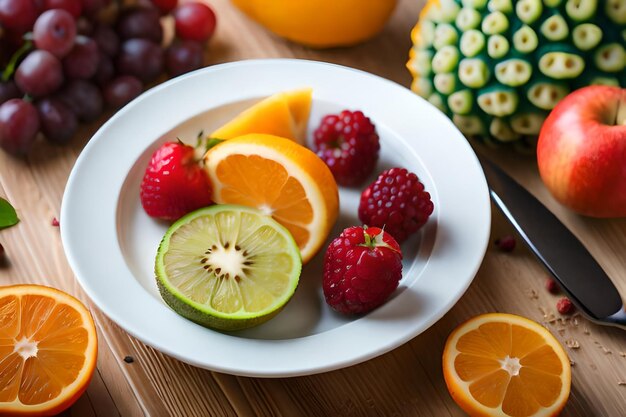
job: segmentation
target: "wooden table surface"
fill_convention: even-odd
[[[91,304],[77,283],[64,255],[58,228],[51,225],[51,219],[58,217],[64,188],[71,169],[83,146],[110,114],[97,122],[83,127],[69,147],[59,148],[41,142],[26,160],[12,158],[0,151],[0,195],[12,201],[22,221],[18,226],[0,231],[0,239],[10,260],[9,265],[0,269],[0,284],[35,283],[53,286],[69,292],[90,305],[98,326],[99,344],[98,368],[86,393],[63,415],[80,417],[103,416],[420,416],[464,416],[448,394],[441,372],[441,356],[445,339],[454,327],[472,316],[487,312],[508,312],[522,315],[542,323],[565,345],[576,340],[580,348],[565,348],[573,363],[572,391],[562,416],[626,416],[626,331],[594,325],[581,317],[562,322],[555,310],[556,297],[544,290],[545,271],[521,244],[513,253],[505,253],[490,245],[483,263],[472,285],[455,307],[430,329],[389,353],[359,365],[324,374],[283,379],[263,379],[230,376],[193,367],[158,352],[126,334]],[[424,0],[401,0],[384,32],[374,40],[353,48],[322,51],[310,50],[277,38],[247,19],[226,0],[207,0],[217,10],[219,21],[218,30],[209,47],[208,61],[215,63],[251,58],[292,57],[333,62],[366,70],[408,86],[411,79],[404,66],[410,46],[409,34]],[[626,220],[603,220],[584,218],[574,214],[556,203],[541,183],[534,158],[503,150],[491,151],[490,156],[541,200],[581,238],[615,282],[622,295],[626,295]],[[492,239],[515,232],[494,207],[492,225]],[[132,355],[132,364],[122,360]]]

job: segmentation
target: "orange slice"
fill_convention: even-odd
[[[251,133],[270,134],[291,139],[301,144],[305,144],[307,127],[311,105],[312,90],[309,88],[279,93],[268,97],[244,111],[223,126],[210,134],[210,138],[229,139]]]
[[[571,382],[571,371],[569,359],[559,342],[547,329],[535,322],[519,316],[509,314],[493,313],[475,317],[455,329],[448,338],[443,352],[443,371],[448,390],[458,405],[471,416],[533,417],[558,415],[568,399]]]
[[[218,203],[237,204],[256,208],[269,215],[289,230],[300,249],[303,263],[309,261],[321,247],[335,222],[338,214],[338,189],[332,174],[326,164],[309,149],[290,140],[272,135],[250,134],[222,142],[208,151],[204,157],[205,167],[210,177],[213,187],[213,200]]]
[[[86,389],[96,365],[97,351],[97,339],[95,325],[89,312],[81,302],[69,295],[53,288],[34,285],[0,287],[0,415],[49,416],[57,414],[72,405]]]

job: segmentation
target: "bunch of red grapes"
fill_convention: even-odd
[[[201,67],[203,63],[204,45],[214,32],[216,21],[215,13],[204,3],[188,2],[178,4],[178,0],[136,0],[132,2],[125,0],[0,0],[0,147],[12,155],[24,155],[32,148],[39,132],[54,144],[65,144],[72,138],[80,122],[90,122],[99,117],[106,108],[119,108],[140,94],[146,84],[154,83],[164,72],[173,77]],[[175,25],[175,40],[164,47],[162,17],[172,14]]]

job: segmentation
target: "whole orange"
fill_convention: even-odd
[[[324,48],[353,45],[369,39],[381,31],[391,14],[396,4],[397,0],[280,0],[232,0],[233,3],[250,17],[274,33],[297,43],[316,48]]]

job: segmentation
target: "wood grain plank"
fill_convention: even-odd
[[[126,376],[121,368],[121,364],[111,349],[105,338],[101,336],[99,340],[98,365],[97,371],[99,376],[103,381],[104,387],[97,386],[100,393],[105,389],[113,402],[114,408],[108,404],[96,407],[96,411],[107,410],[102,416],[110,415],[114,416],[116,411],[122,417],[143,417],[148,415],[141,406],[141,400],[132,388]],[[96,317],[98,325],[99,334],[103,335],[104,331],[99,323],[103,320],[99,318],[97,312]],[[102,417],[99,413],[97,417]],[[95,398],[93,401],[98,402]]]
[[[52,218],[58,216],[62,192],[69,172],[78,153],[66,148],[52,147],[44,143],[31,156],[31,160],[23,161],[12,159],[3,154],[0,166],[4,168],[0,176],[4,195],[15,204],[22,222],[11,230],[3,231],[3,239],[8,252],[10,267],[0,271],[0,280],[4,283],[36,283],[53,286],[65,290],[86,302],[86,298],[73,278],[73,274],[66,261],[57,228],[51,225]],[[90,415],[99,416],[120,415],[102,376],[101,370],[110,377],[116,378],[127,386],[125,380],[104,361],[108,348],[100,343],[98,368],[91,383],[86,392],[70,411],[71,415],[86,416]],[[144,415],[134,412],[131,396],[123,400],[125,415]],[[36,156],[40,153],[49,157],[43,158]],[[50,169],[47,164],[53,164],[54,169]],[[63,164],[57,163],[63,158]]]
[[[74,287],[74,281],[71,273],[65,275],[65,282],[61,277],[57,280],[51,277],[59,277],[56,262],[39,262],[40,259],[50,259],[62,257],[62,252],[56,230],[49,223],[51,208],[41,201],[41,192],[35,184],[33,179],[26,170],[19,171],[19,166],[25,162],[10,159],[4,154],[0,154],[0,166],[8,168],[0,176],[0,194],[9,199],[17,208],[21,223],[11,229],[3,230],[2,235],[2,242],[7,250],[8,261],[8,267],[0,269],[0,282],[4,285],[23,283],[36,283],[54,286],[65,290],[71,293],[70,287]],[[104,386],[98,374],[94,379],[86,394],[81,397],[70,411],[74,415],[95,416],[96,412],[90,398],[91,394],[98,399],[98,405],[108,401],[103,400],[108,394],[106,390],[100,391],[93,387],[99,385]],[[13,174],[17,172],[22,172],[19,178]],[[40,219],[48,218],[47,225]],[[28,210],[20,209],[29,206]]]
[[[163,416],[212,415],[234,416],[238,415],[233,408],[211,372],[191,366],[167,356],[147,346],[124,332],[101,313],[98,313],[99,322],[103,328],[103,332],[112,351],[117,353],[115,359],[120,365],[133,390],[137,396],[146,415],[158,417]],[[123,362],[126,356],[132,357],[132,363]]]

